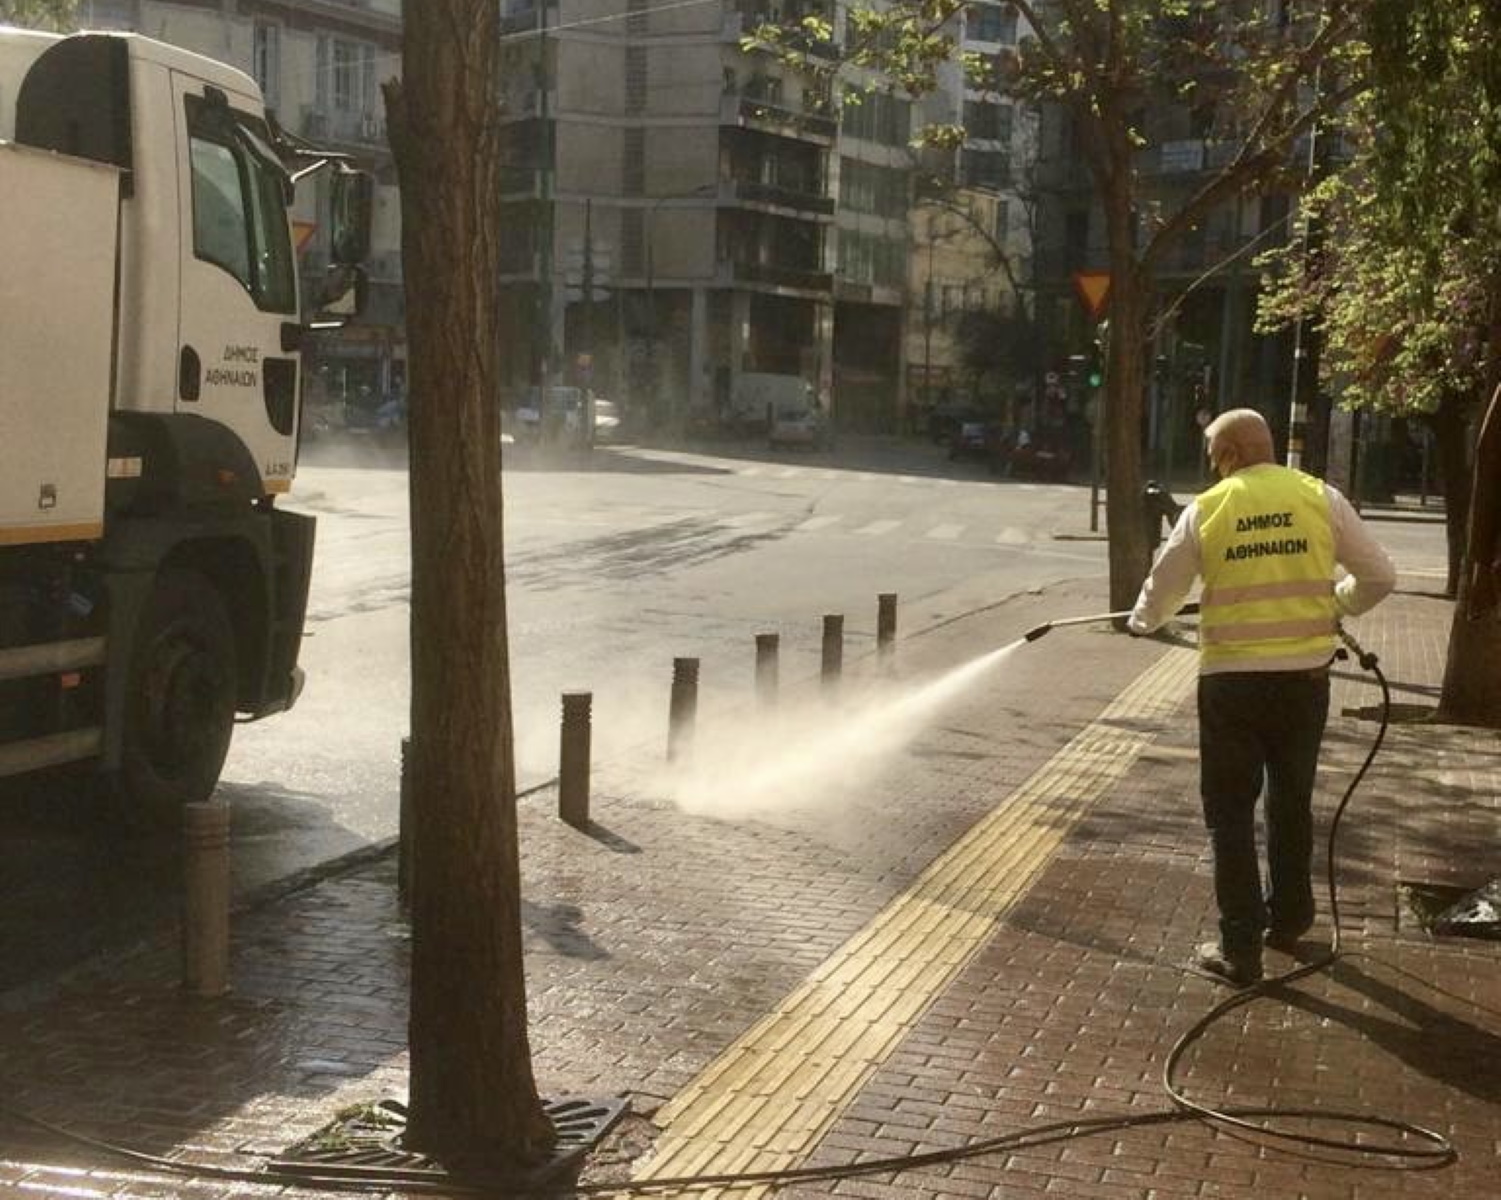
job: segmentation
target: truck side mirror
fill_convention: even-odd
[[[330,201],[331,217],[330,256],[334,263],[351,267],[361,265],[370,254],[374,185],[372,176],[366,172],[339,170],[332,175]]]
[[[330,265],[323,279],[316,306],[317,315],[314,319],[314,325],[342,324],[345,320],[357,316],[365,310],[368,297],[368,278],[363,268],[335,263]]]

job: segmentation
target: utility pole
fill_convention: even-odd
[[[1318,330],[1301,313],[1294,324],[1290,413],[1286,465],[1300,470],[1303,466],[1308,432],[1309,413],[1318,406],[1318,377],[1322,338]],[[1313,213],[1306,213],[1303,223],[1301,256],[1305,273],[1316,267],[1322,244],[1322,223]],[[1313,191],[1320,177],[1319,129],[1316,120],[1310,127],[1306,170],[1305,197]],[[1314,103],[1319,101],[1321,73],[1316,68],[1313,81]],[[1321,473],[1328,469],[1327,461],[1310,463],[1313,469]],[[1319,440],[1327,460],[1327,435]]]
[[[927,264],[924,299],[924,399],[930,414],[934,407],[932,371],[932,350],[934,283],[934,250],[936,238],[934,216],[930,210],[927,222]]]
[[[540,243],[538,257],[538,324],[540,347],[537,357],[541,403],[546,404],[546,388],[552,383],[554,339],[552,318],[555,220],[553,196],[554,189],[555,145],[550,115],[549,94],[550,83],[547,70],[547,8],[546,4],[538,6],[539,38],[535,80],[541,137],[539,183],[542,213],[537,227]]]
[[[586,198],[581,290],[582,308],[580,340],[580,354],[588,357],[589,371],[592,376],[594,343],[593,332],[594,279],[592,235],[592,200]]]

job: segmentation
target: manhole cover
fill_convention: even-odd
[[[380,1186],[461,1182],[435,1160],[403,1148],[400,1143],[406,1127],[406,1105],[388,1100],[348,1111],[268,1165],[270,1170],[282,1174],[342,1179]],[[602,1100],[569,1098],[544,1101],[544,1108],[557,1131],[557,1142],[547,1162],[503,1180],[479,1181],[517,1190],[537,1189],[577,1164],[589,1148],[596,1144],[628,1108],[628,1100],[621,1098]]]

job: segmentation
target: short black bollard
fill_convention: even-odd
[[[824,687],[830,690],[838,685],[842,672],[843,642],[843,626],[844,618],[842,614],[830,614],[823,617],[822,660],[821,680]]]
[[[412,810],[413,800],[411,738],[402,738],[400,745],[400,765],[398,833],[397,889],[398,903],[406,909],[410,906],[413,875],[413,848],[415,833]]]
[[[669,763],[687,757],[691,751],[696,717],[699,665],[698,658],[674,658],[670,706],[667,756]]]
[[[897,631],[897,608],[898,596],[894,593],[883,593],[878,595],[877,648],[879,657],[888,657],[894,651]]]
[[[562,700],[558,809],[560,819],[577,828],[585,828],[589,825],[592,692],[563,693]]]
[[[755,682],[757,700],[764,708],[777,704],[779,686],[779,633],[764,633],[755,635],[756,653]]]
[[[220,997],[229,990],[230,809],[226,803],[208,802],[183,805],[184,850],[183,985],[194,996],[206,998]]]

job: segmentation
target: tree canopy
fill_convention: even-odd
[[[74,28],[74,18],[78,0],[0,0],[0,24],[10,24],[43,30],[66,31]]]

